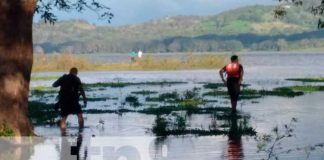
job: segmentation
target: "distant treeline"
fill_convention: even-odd
[[[318,18],[307,12],[301,8],[291,8],[286,16],[282,20],[278,20],[273,17],[273,6],[249,6],[230,11],[225,12],[215,16],[202,17],[194,16],[187,16],[167,17],[159,20],[155,20],[138,25],[121,26],[117,27],[101,26],[96,26],[84,21],[72,20],[74,21],[62,21],[57,23],[53,26],[46,24],[39,23],[34,25],[34,40],[35,52],[39,52],[50,53],[54,52],[87,53],[128,53],[133,50],[142,50],[149,53],[170,52],[212,52],[250,50],[253,51],[277,51],[324,48],[324,32],[316,29],[316,26]]]
[[[126,53],[131,51],[140,49],[146,52],[152,53],[175,52],[205,52],[238,51],[244,50],[259,51],[279,51],[296,50],[314,48],[324,48],[324,31],[314,31],[312,32],[307,32],[296,34],[286,36],[286,35],[269,36],[252,34],[243,34],[227,36],[211,35],[206,35],[192,38],[190,37],[174,37],[162,40],[155,40],[148,42],[140,42],[120,41],[119,44],[114,45],[110,44],[100,44],[100,42],[93,44],[90,42],[86,43],[82,42],[56,44],[46,43],[35,45],[35,51],[48,53],[57,52],[82,53]]]

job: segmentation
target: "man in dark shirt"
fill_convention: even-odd
[[[78,118],[79,126],[82,129],[84,125],[84,121],[82,113],[81,106],[79,103],[79,100],[80,94],[83,98],[84,104],[86,107],[87,99],[85,93],[82,86],[81,80],[77,76],[78,72],[77,68],[71,68],[69,74],[66,74],[61,77],[56,81],[53,83],[53,87],[60,87],[59,95],[58,97],[59,99],[58,104],[61,109],[61,114],[62,120],[61,118],[60,125],[61,129],[65,129],[66,127],[66,121],[69,114],[77,114]]]
[[[243,79],[244,69],[243,71],[243,66],[240,64],[239,63],[238,56],[234,55],[231,58],[231,63],[228,64],[222,68],[219,72],[221,78],[224,83],[227,87],[229,96],[230,96],[232,109],[233,112],[236,112],[236,107],[240,92],[240,87]],[[225,72],[227,76],[227,80],[224,79],[224,74]]]

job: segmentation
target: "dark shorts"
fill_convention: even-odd
[[[238,101],[239,96],[240,92],[240,90],[239,79],[237,78],[228,78],[227,81],[227,86],[229,95],[231,99],[231,100],[236,101]]]
[[[61,103],[61,116],[64,117],[69,115],[70,114],[78,114],[82,113],[81,106],[79,103]]]

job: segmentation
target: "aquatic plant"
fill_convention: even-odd
[[[202,83],[204,84],[203,87],[207,89],[215,89],[223,88],[227,87],[223,84],[225,83]],[[242,84],[241,86],[244,88],[250,86],[249,84]]]
[[[164,93],[159,95],[159,100],[162,101],[171,100],[175,101],[179,101],[180,100],[180,96],[178,92],[174,91],[170,93]]]
[[[137,97],[131,95],[127,95],[129,96],[126,96],[125,101],[126,102],[130,104],[131,106],[136,107],[140,106],[140,104]]]
[[[284,89],[288,89],[296,91],[305,92],[313,92],[320,91],[324,91],[324,86],[314,86],[308,85],[306,86],[297,86],[283,87],[280,88]]]
[[[324,82],[324,78],[322,77],[318,77],[320,78],[290,78],[285,80],[292,81],[307,82]]]
[[[40,96],[44,96],[46,94],[51,94],[58,93],[58,89],[52,88],[53,87],[37,86],[39,87],[35,87],[31,88],[30,92],[32,96],[33,95]]]
[[[141,91],[135,91],[131,92],[132,94],[143,95],[147,95],[156,94],[159,92],[155,91],[143,90]]]
[[[258,90],[246,88],[241,90],[239,99],[251,99],[260,98],[266,96],[273,96],[290,97],[294,97],[303,95],[304,93],[300,91],[298,91],[294,88],[288,87],[279,87],[281,88],[276,88],[270,91],[266,90]],[[229,98],[228,96],[228,92],[223,90],[216,90],[212,91],[206,92],[202,95],[205,96],[214,96],[218,97]]]
[[[114,100],[118,100],[118,98],[117,97],[113,98],[109,97],[87,97],[87,101],[90,101],[88,102],[93,101],[99,101]]]
[[[88,89],[94,88],[105,87],[117,88],[121,88],[129,86],[144,85],[171,85],[182,84],[186,84],[186,82],[174,81],[161,81],[157,82],[139,82],[135,83],[129,82],[104,82],[94,83],[84,84],[84,87]]]
[[[167,122],[165,118],[160,115],[157,115],[156,120],[155,118],[155,123],[154,123],[152,128],[152,132],[158,136],[166,136],[167,134]]]
[[[196,99],[201,98],[197,96],[199,96],[198,90],[199,89],[195,88],[192,90],[186,90],[183,95],[183,99]]]
[[[42,125],[47,124],[52,125],[56,124],[56,121],[59,116],[59,114],[58,112],[54,110],[54,104],[48,104],[40,102],[32,101],[28,103],[28,115],[31,120],[33,124],[38,125]]]
[[[188,134],[201,136],[218,135],[228,135],[235,134],[239,136],[246,135],[253,136],[256,134],[255,130],[251,127],[245,122],[238,124],[237,123],[236,125],[237,121],[231,121],[235,124],[230,124],[230,126],[240,126],[238,127],[231,127],[231,129],[219,128],[213,128],[209,127],[209,129],[197,128],[187,128],[186,120],[185,116],[182,115],[182,116],[176,113],[172,113],[172,114],[160,116],[162,115],[157,116],[153,125],[152,130],[153,133],[158,136],[180,135],[186,135]],[[229,125],[224,125],[224,127],[228,126]],[[240,117],[235,117],[238,118]]]
[[[265,152],[267,155],[267,160],[274,158],[275,159],[279,159],[279,156],[277,152],[280,151],[280,153],[283,149],[281,146],[283,140],[284,140],[293,136],[293,130],[294,132],[293,126],[297,121],[297,119],[296,118],[292,118],[289,124],[285,124],[282,129],[283,130],[282,132],[278,126],[277,126],[273,128],[272,133],[273,134],[268,134],[260,135],[256,136],[257,146],[257,152]]]

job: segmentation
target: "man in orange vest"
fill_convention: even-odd
[[[238,99],[240,92],[240,86],[242,82],[244,73],[243,66],[240,64],[239,63],[238,57],[237,55],[233,55],[232,57],[231,55],[231,63],[228,64],[222,68],[219,72],[221,78],[225,85],[226,86],[227,86],[229,97],[230,95],[232,110],[234,112],[236,112],[236,108]],[[226,81],[224,78],[224,73],[226,73]]]

